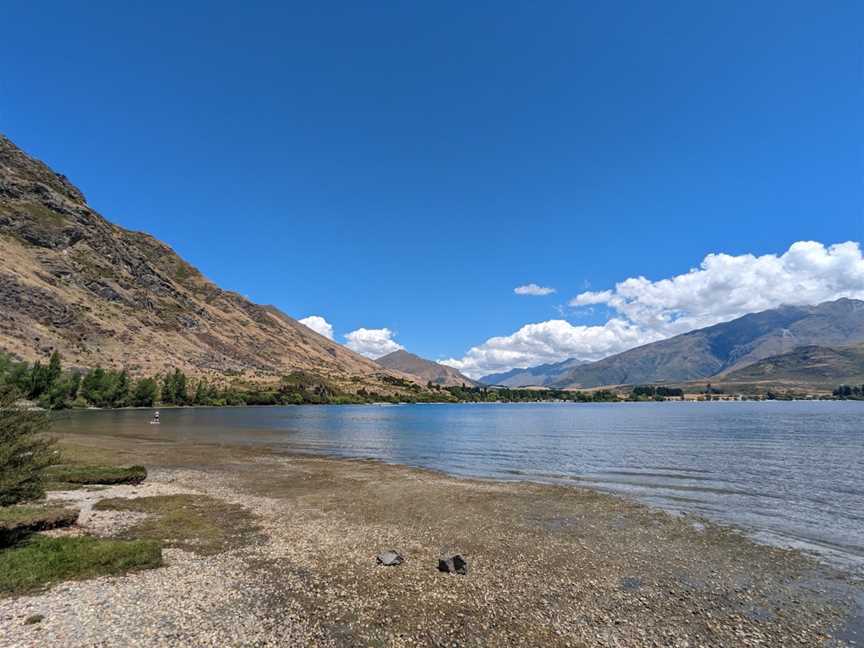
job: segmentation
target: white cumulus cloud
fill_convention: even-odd
[[[346,342],[346,346],[356,352],[370,358],[375,359],[404,348],[393,339],[394,332],[387,328],[373,329],[360,328],[345,335]]]
[[[319,334],[333,341],[334,335],[333,326],[323,317],[314,315],[298,320],[299,322]]]
[[[545,296],[556,292],[555,288],[541,286],[531,282],[530,284],[522,285],[515,288],[513,292],[518,295],[529,296]]]
[[[655,331],[667,336],[733,319],[747,313],[760,311],[784,305],[808,305],[846,297],[864,299],[864,260],[859,243],[852,241],[828,246],[812,241],[799,241],[782,254],[750,255],[708,254],[697,269],[670,278],[652,281],[642,277],[629,278],[617,284],[614,289],[598,292],[583,292],[570,301],[571,306],[605,304],[633,324],[647,331]]]
[[[470,377],[478,378],[489,373],[504,371],[517,367],[526,367],[555,362],[574,357],[586,360],[596,360],[646,342],[661,338],[663,336],[646,336],[642,330],[620,318],[613,318],[602,325],[575,325],[559,319],[527,324],[511,335],[494,337],[480,345],[473,347],[460,359],[447,359],[439,362],[456,368]]]
[[[812,241],[799,241],[782,254],[751,255],[708,254],[699,266],[686,273],[654,281],[641,276],[625,279],[610,290],[582,292],[569,302],[575,308],[603,304],[615,312],[604,325],[577,326],[560,319],[525,325],[511,335],[494,337],[468,351],[462,358],[442,361],[475,378],[493,372],[557,361],[573,357],[594,360],[643,344],[739,317],[743,315],[784,305],[810,305],[844,297],[864,299],[864,258],[859,243],[851,241],[828,246]]]

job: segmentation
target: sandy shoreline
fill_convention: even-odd
[[[164,568],[124,576],[61,584],[39,595],[0,600],[0,646],[220,646],[224,645],[433,646],[784,646],[851,645],[850,606],[856,591],[844,576],[799,553],[755,544],[737,532],[662,513],[614,496],[573,487],[454,478],[435,472],[367,461],[271,454],[246,448],[148,441],[127,438],[63,435],[64,444],[118,462],[147,464],[151,475],[144,484],[69,495],[85,506],[81,524],[87,532],[112,535],[135,521],[140,514],[88,511],[93,501],[110,497],[145,497],[175,493],[207,496],[242,507],[255,521],[254,539],[212,556],[166,548]],[[451,551],[462,552],[471,562],[468,576],[441,574],[436,569],[438,555]],[[378,567],[374,555],[391,547],[406,556],[399,567]],[[23,624],[31,613],[46,617],[37,625]]]

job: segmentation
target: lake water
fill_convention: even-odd
[[[864,402],[762,402],[673,403],[348,406],[320,406],[162,410],[162,425],[151,427],[149,410],[77,412],[63,416],[54,431],[94,432],[150,438],[264,445],[278,449],[385,461],[436,469],[457,475],[569,483],[620,493],[669,510],[690,512],[743,528],[762,541],[814,551],[830,561],[864,575]]]

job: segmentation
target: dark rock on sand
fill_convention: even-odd
[[[386,551],[377,555],[377,563],[386,566],[396,566],[401,564],[404,559],[399,553],[394,550]]]
[[[438,567],[439,571],[449,573],[455,573],[463,575],[467,575],[468,571],[468,562],[461,554],[456,554],[449,557],[439,559]]]

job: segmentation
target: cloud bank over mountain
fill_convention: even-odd
[[[375,359],[404,348],[401,344],[397,343],[393,338],[395,333],[388,328],[372,329],[360,328],[345,335],[346,342],[346,346],[352,350],[360,354],[370,358]]]
[[[299,322],[321,335],[331,340],[334,338],[334,332],[333,327],[324,317],[313,315],[299,320]]]
[[[344,335],[345,341],[344,346],[369,358],[375,359],[404,348],[401,344],[397,343],[393,338],[395,334],[392,330],[385,328],[373,329],[359,328]],[[325,318],[318,315],[312,315],[298,320],[302,324],[330,340],[334,340],[334,326]]]
[[[510,335],[494,337],[470,349],[464,356],[441,361],[473,378],[500,371],[575,358],[594,360],[641,345],[780,305],[810,305],[844,297],[864,299],[864,257],[859,243],[851,241],[828,246],[814,241],[798,241],[782,254],[751,255],[708,254],[698,267],[680,275],[653,281],[642,276],[628,278],[608,290],[582,292],[569,301],[571,307],[578,309],[601,304],[615,313],[606,323],[599,325],[574,325],[562,319],[527,324]]]

